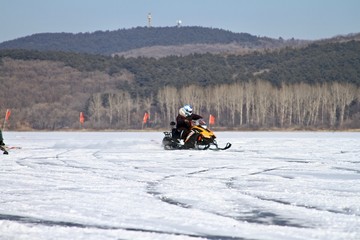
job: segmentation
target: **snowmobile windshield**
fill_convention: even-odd
[[[205,129],[207,128],[207,125],[204,119],[199,119],[197,120],[193,120],[193,125],[196,126],[200,126]]]

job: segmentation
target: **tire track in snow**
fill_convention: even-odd
[[[262,201],[271,202],[279,204],[286,206],[291,206],[295,208],[300,208],[310,210],[314,210],[322,212],[327,212],[335,214],[351,215],[356,216],[360,216],[360,215],[352,212],[348,209],[344,209],[343,211],[331,209],[325,209],[314,206],[302,204],[295,204],[291,202],[272,198],[268,198],[260,196],[256,196],[247,192],[243,191],[235,186],[234,182],[238,179],[234,177],[230,178],[228,182],[226,182],[226,186],[231,189],[235,189],[241,194],[257,199]],[[282,169],[288,168],[290,166],[280,166],[282,167],[269,168],[259,171],[248,174],[248,176],[260,174],[277,170]],[[276,214],[270,213],[265,213],[263,214],[256,210],[254,211],[253,209],[254,216],[255,214],[254,218],[250,219],[248,217],[244,217],[245,220],[250,222],[254,220],[256,216],[260,216],[263,215],[266,217],[273,215],[276,216]],[[337,168],[340,170],[351,171],[358,173],[360,172],[357,170],[341,168]],[[280,223],[285,222],[282,220],[275,220],[275,222]],[[301,225],[295,224],[295,227],[307,227]],[[302,162],[306,164],[308,162]],[[281,177],[285,177],[283,176],[278,176]]]
[[[9,221],[16,222],[24,224],[33,225],[39,225],[51,227],[59,227],[82,228],[96,229],[103,230],[121,230],[135,232],[153,233],[158,234],[171,236],[171,235],[188,237],[199,238],[205,238],[211,240],[219,239],[226,240],[236,240],[234,239],[242,240],[246,240],[248,239],[229,236],[218,235],[196,234],[191,234],[171,231],[164,231],[148,229],[141,228],[125,227],[111,226],[107,225],[87,224],[65,221],[48,220],[44,219],[26,216],[5,214],[0,214],[0,221]]]
[[[311,228],[303,224],[298,223],[294,223],[291,219],[284,218],[277,214],[268,210],[261,210],[254,207],[254,208],[247,211],[236,210],[233,212],[237,212],[237,216],[233,218],[239,221],[245,221],[251,223],[267,225],[286,226],[300,228]],[[260,200],[265,201],[265,199],[260,198],[247,193],[237,188],[234,183],[239,177],[231,177],[225,183],[226,188],[230,189],[244,195],[255,198]],[[260,171],[253,172],[245,175],[248,176],[252,176],[261,174],[289,167],[290,166],[280,166],[272,168],[266,168]],[[274,202],[277,202],[273,198]],[[239,203],[235,203],[236,206]],[[280,201],[276,203],[281,203]],[[269,201],[270,199],[266,199]],[[290,205],[292,204],[287,204]]]
[[[225,167],[219,167],[215,168],[212,168],[195,171],[183,174],[175,175],[174,174],[165,176],[161,179],[156,181],[151,182],[147,182],[146,190],[146,194],[147,193],[151,195],[165,203],[178,206],[184,208],[194,208],[191,205],[166,197],[166,193],[163,193],[156,190],[158,185],[170,178],[181,177],[179,176],[184,176],[184,177],[203,173],[208,172],[214,170],[227,168]],[[197,209],[200,210],[202,209]]]
[[[168,175],[157,181],[147,183],[147,193],[153,196],[163,202],[169,204],[177,206],[182,208],[189,209],[191,208],[208,213],[213,214],[220,217],[229,218],[233,219],[240,222],[246,222],[260,224],[269,225],[286,226],[300,228],[308,228],[310,227],[295,223],[294,223],[284,218],[282,218],[278,215],[274,213],[267,211],[253,210],[250,212],[246,213],[246,216],[235,215],[231,215],[217,212],[218,211],[211,211],[206,209],[200,208],[196,208],[193,206],[168,197],[167,198],[166,193],[160,192],[156,190],[158,185],[170,178],[178,177],[184,175],[184,177],[193,175],[200,174],[214,170],[223,169],[227,169],[227,167],[218,167],[216,168],[212,168],[191,172],[186,174],[172,175]],[[268,169],[250,174],[253,175],[278,169],[283,167],[278,167],[276,168]],[[234,190],[228,186],[225,188]],[[228,182],[232,180],[230,178]]]

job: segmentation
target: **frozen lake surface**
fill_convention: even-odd
[[[0,239],[187,239],[360,239],[360,133],[289,132],[217,132],[219,146],[231,141],[233,147],[225,151],[165,150],[161,147],[162,132],[4,132],[5,143],[10,146],[18,146],[22,149],[11,149],[9,155],[0,155]]]

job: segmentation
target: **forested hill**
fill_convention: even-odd
[[[194,84],[204,86],[247,81],[258,79],[266,80],[275,86],[279,86],[283,83],[287,84],[298,83],[314,84],[328,82],[336,82],[351,83],[360,86],[360,41],[350,41],[342,43],[325,43],[321,44],[315,43],[303,48],[296,49],[286,48],[277,51],[261,52],[256,52],[242,56],[238,55],[195,54],[182,57],[172,56],[158,59],[141,57],[137,58],[112,57],[108,56],[66,52],[26,50],[19,49],[11,50],[0,50],[0,59],[9,58],[19,60],[36,60],[60,62],[82,72],[91,72],[98,71],[113,76],[121,74],[125,71],[132,74],[134,78],[130,85],[126,85],[127,90],[132,89],[138,93],[147,95],[165,85],[170,85],[180,87],[190,84]]]
[[[177,113],[176,111],[181,104],[190,103],[204,116],[215,114],[217,118],[217,126],[241,128],[295,127],[304,128],[360,128],[360,41],[349,41],[341,43],[332,43],[312,44],[303,48],[286,48],[276,51],[260,51],[245,55],[229,55],[193,54],[182,57],[172,56],[157,59],[153,58],[129,58],[66,52],[27,50],[0,50],[0,104],[0,115],[4,116],[5,109],[12,109],[11,129],[52,129],[77,128],[79,112],[84,112],[86,116],[85,128],[140,128],[144,111],[151,112],[152,127],[166,127]]]
[[[46,51],[60,51],[109,55],[120,52],[128,51],[134,49],[152,46],[176,46],[188,44],[225,44],[236,43],[244,47],[253,48],[261,48],[281,45],[285,41],[261,37],[254,36],[247,33],[235,33],[220,29],[200,27],[187,27],[139,27],[128,29],[122,29],[114,31],[98,31],[91,33],[79,33],[75,34],[69,33],[40,33],[0,43],[0,49],[26,49]]]

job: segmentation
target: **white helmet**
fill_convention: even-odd
[[[186,115],[187,117],[186,112],[184,108],[180,108],[179,110],[179,114],[183,117],[186,117]]]
[[[187,117],[191,115],[192,113],[192,108],[191,106],[187,104],[188,105],[183,105],[185,106],[179,109],[179,114],[184,117]]]

